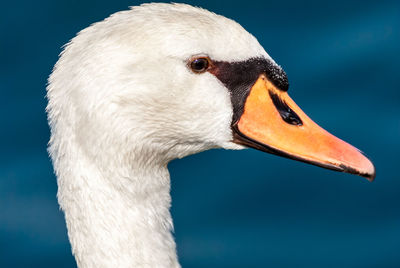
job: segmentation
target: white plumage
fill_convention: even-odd
[[[169,211],[170,203],[170,181],[167,164],[170,160],[212,148],[218,147],[238,149],[243,147],[233,143],[231,126],[232,108],[228,90],[210,73],[198,75],[187,69],[186,61],[194,55],[208,55],[216,60],[233,61],[245,60],[252,57],[270,58],[254,37],[233,21],[205,10],[182,4],[146,4],[127,11],[119,12],[83,30],[67,44],[49,79],[48,92],[48,116],[51,128],[50,152],[58,180],[58,200],[65,214],[70,242],[79,267],[179,267],[174,242],[170,232],[173,227]]]

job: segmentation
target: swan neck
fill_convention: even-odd
[[[140,168],[124,167],[108,171],[82,158],[68,173],[58,174],[58,183],[59,187],[58,196],[59,202],[64,212],[73,253],[80,268],[97,267],[180,267],[177,260],[175,243],[171,234],[173,228],[171,216],[169,210],[171,201],[170,194],[170,182],[169,173],[166,166],[140,165]]]

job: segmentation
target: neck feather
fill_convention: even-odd
[[[121,166],[112,170],[100,167],[77,152],[74,153],[80,157],[73,163],[67,163],[60,159],[55,164],[58,177],[58,199],[66,219],[69,237],[75,257],[80,268],[95,267],[180,267],[177,260],[175,243],[171,234],[172,228],[172,219],[169,211],[171,199],[170,194],[170,179],[166,165],[138,165],[127,167]],[[65,154],[64,159],[72,159]]]

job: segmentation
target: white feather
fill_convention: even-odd
[[[79,267],[180,267],[177,259],[174,240],[171,234],[172,224],[170,213],[170,183],[167,164],[170,160],[212,148],[240,149],[241,146],[231,143],[232,133],[230,126],[232,115],[232,107],[228,90],[210,73],[194,74],[186,66],[188,59],[194,55],[204,54],[215,60],[236,61],[257,57],[270,58],[254,37],[233,21],[205,10],[181,4],[146,4],[116,14],[83,30],[66,45],[49,79],[48,92],[48,116],[51,128],[50,152],[58,180],[58,200],[64,212],[73,252]]]

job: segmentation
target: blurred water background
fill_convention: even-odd
[[[366,152],[376,164],[377,178],[372,184],[359,177],[338,173],[252,150],[238,151],[213,150],[174,161],[169,165],[172,179],[172,211],[179,257],[183,267],[319,267],[363,268],[384,267],[400,267],[400,180],[399,176],[400,130],[400,1],[378,1],[187,1],[187,3],[203,7],[236,20],[255,36],[268,52],[287,72],[291,86],[290,95],[308,115],[328,130]],[[137,1],[48,0],[30,1],[23,0],[2,2],[0,25],[0,267],[76,267],[69,245],[63,215],[59,210],[56,198],[56,181],[46,150],[49,133],[45,112],[45,92],[46,80],[64,44],[80,30],[116,12],[141,3]]]

